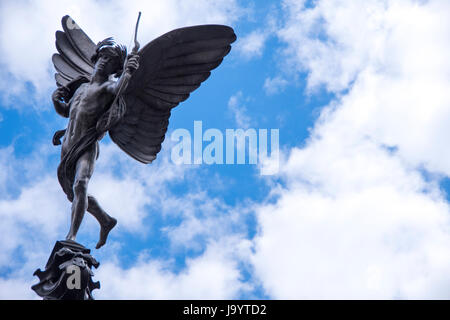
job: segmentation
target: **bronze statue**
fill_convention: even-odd
[[[39,282],[31,288],[46,300],[88,300],[93,299],[92,290],[100,288],[100,284],[92,280],[92,267],[97,268],[100,263],[90,255],[90,249],[74,241],[86,210],[96,218],[100,225],[100,236],[96,248],[103,246],[111,229],[118,223],[102,209],[95,198],[88,193],[88,186],[99,152],[99,142],[108,131],[113,142],[134,159],[146,164],[151,163],[159,152],[167,130],[171,110],[184,100],[210,76],[210,71],[218,66],[229,52],[236,37],[232,28],[219,25],[202,25],[173,30],[152,41],[141,49],[136,37],[140,12],[135,33],[135,46],[129,55],[125,47],[115,43],[112,38],[107,38],[96,45],[68,15],[62,18],[63,31],[56,31],[56,47],[58,52],[51,57],[56,70],[55,79],[58,87],[51,96],[57,114],[69,119],[67,129],[55,132],[53,143],[61,146],[61,161],[58,167],[58,180],[72,205],[70,230],[65,240],[56,242],[44,270],[37,269],[34,274],[39,277]]]
[[[107,38],[96,45],[69,16],[63,16],[62,21],[63,31],[56,31],[56,46],[58,53],[53,55],[52,60],[57,71],[55,77],[58,88],[54,92],[52,98],[55,109],[58,114],[69,119],[67,129],[56,132],[53,141],[54,145],[61,144],[60,138],[64,136],[61,148],[61,160],[58,170],[58,179],[72,206],[71,226],[66,239],[74,241],[86,210],[96,218],[100,225],[100,237],[96,247],[98,249],[105,244],[108,234],[115,225],[117,221],[102,209],[95,198],[88,193],[88,184],[94,170],[96,160],[99,154],[99,142],[108,131],[113,142],[134,159],[146,164],[151,163],[159,152],[168,126],[171,109],[188,98],[190,93],[199,87],[210,75],[210,71],[218,66],[229,52],[236,37],[232,28],[220,25],[203,25],[177,29],[163,35],[147,44],[140,50],[135,34],[135,46],[129,55],[124,46],[115,43],[112,38]]]

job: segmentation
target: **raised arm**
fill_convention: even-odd
[[[68,88],[61,86],[54,91],[52,95],[52,99],[54,106],[56,112],[60,115],[64,117],[68,118],[69,116],[70,107],[68,105],[65,101],[66,97],[67,97],[69,92]]]
[[[132,54],[129,54],[124,66],[124,70],[118,81],[115,82],[109,85],[107,89],[110,92],[115,96],[116,96],[121,93],[120,90],[124,91],[132,74],[134,73],[139,66],[139,55],[134,53],[130,53]]]

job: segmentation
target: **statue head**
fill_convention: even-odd
[[[115,74],[116,77],[118,77],[122,74],[123,70],[123,66],[127,55],[127,50],[125,46],[118,44],[114,41],[112,37],[109,37],[98,43],[96,46],[95,54],[91,58],[91,60],[94,64],[94,72],[101,72],[106,75]]]

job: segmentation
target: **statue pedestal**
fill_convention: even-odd
[[[85,248],[84,246],[74,241],[68,240],[57,241],[54,247],[45,267],[45,272],[38,269],[32,274],[39,277],[40,282],[31,287],[35,292],[45,300],[93,300],[92,290],[100,288],[100,282],[93,282],[92,278],[94,274],[91,269],[93,265],[96,269],[100,264],[90,254],[90,249]]]

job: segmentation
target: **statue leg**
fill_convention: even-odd
[[[95,147],[86,152],[78,159],[76,167],[74,183],[73,188],[74,194],[74,198],[72,202],[72,206],[71,225],[69,232],[66,239],[71,240],[75,240],[79,228],[83,219],[88,203],[87,190],[88,184],[93,172],[94,168],[96,152]]]
[[[97,201],[92,195],[88,195],[88,206],[87,211],[93,215],[99,223],[101,228],[100,231],[100,235],[99,240],[95,248],[98,249],[105,244],[109,233],[114,227],[118,221],[116,219],[108,215],[100,206]]]

